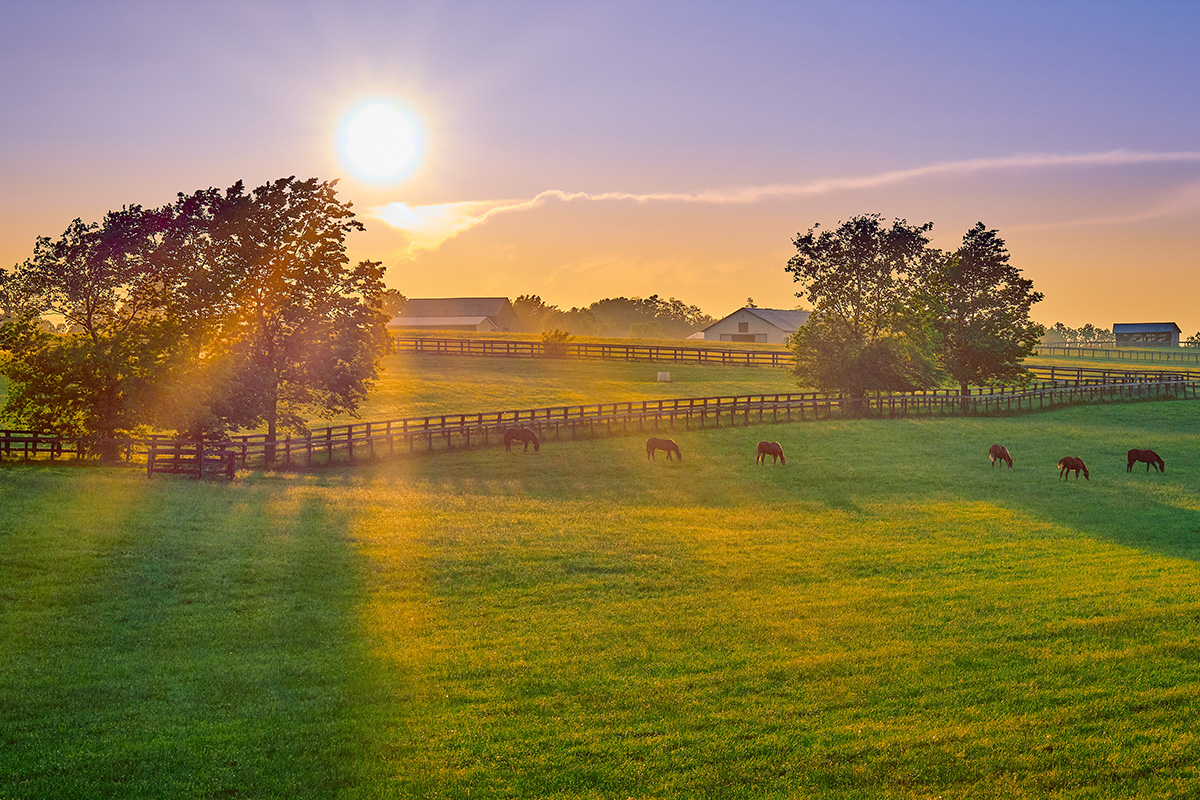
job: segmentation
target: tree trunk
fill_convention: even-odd
[[[968,412],[970,400],[969,399],[970,391],[968,383],[965,381],[960,381],[960,392],[961,396],[960,403],[960,409],[964,414]]]

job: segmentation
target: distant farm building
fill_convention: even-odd
[[[1181,330],[1173,321],[1166,323],[1145,323],[1113,324],[1113,330],[1118,347],[1145,347],[1149,346],[1170,347],[1179,347]]]
[[[726,317],[703,329],[704,339],[710,341],[785,344],[796,331],[808,321],[811,311],[743,307]]]
[[[401,312],[388,323],[388,329],[473,331],[482,332],[507,332],[517,329],[517,318],[508,298],[494,298],[413,298],[407,300]]]

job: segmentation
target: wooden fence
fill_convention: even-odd
[[[232,480],[236,471],[238,450],[225,443],[209,443],[189,441],[174,441],[163,443],[152,441],[146,460],[148,477],[158,474],[181,474],[200,479],[207,477],[221,477]]]
[[[1200,350],[1194,347],[1168,348],[1153,348],[1119,349],[1114,346],[1108,347],[1101,347],[1081,345],[1038,345],[1034,350],[1034,355],[1048,357],[1057,356],[1079,358],[1089,358],[1097,360],[1126,360],[1163,363],[1200,364]]]
[[[568,343],[547,346],[540,341],[518,340],[399,337],[395,340],[399,351],[450,356],[473,356],[511,358],[544,358],[548,357],[740,366],[764,366],[780,368],[791,368],[795,356],[790,350],[746,350],[706,347],[612,344]],[[1122,349],[1059,345],[1040,345],[1035,348],[1035,355],[1103,359],[1133,360],[1155,363],[1200,364],[1200,352],[1194,349],[1158,348]]]
[[[403,338],[396,338],[399,351],[451,356],[474,356],[512,358],[540,358],[555,357],[575,359],[594,359],[739,366],[791,367],[795,355],[786,350],[745,350],[699,347],[622,344],[597,344],[569,342],[547,346],[537,341],[523,340]]]
[[[1074,403],[1166,398],[1195,399],[1200,385],[1200,372],[1106,370],[1090,368],[1031,367],[1039,381],[1028,386],[974,389],[966,396],[950,389],[855,398],[813,392],[671,399],[441,415],[376,422],[365,422],[315,429],[308,435],[269,442],[264,434],[233,436],[220,447],[241,468],[277,464],[286,468],[350,462],[398,453],[476,448],[500,444],[504,429],[522,425],[534,429],[544,440],[618,435],[679,428],[687,429],[798,421],[839,416],[988,415],[1040,410]],[[148,464],[173,448],[194,448],[194,443],[178,443],[168,437],[110,440],[65,439],[27,431],[0,431],[0,455],[29,460],[92,456],[105,451],[125,461]]]

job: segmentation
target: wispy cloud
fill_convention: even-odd
[[[1093,216],[1064,220],[1028,223],[1010,226],[1010,230],[1040,230],[1073,227],[1127,225],[1174,217],[1185,214],[1194,215],[1200,208],[1200,182],[1193,181],[1163,193],[1157,201],[1143,207],[1135,208],[1125,213],[1102,216]]]
[[[477,200],[418,206],[395,202],[370,209],[368,214],[403,232],[408,240],[410,253],[418,249],[435,249],[447,240],[485,223],[497,215],[531,210],[548,202],[617,201],[640,203],[713,204],[750,204],[776,199],[799,198],[885,187],[933,177],[962,176],[994,171],[1030,169],[1040,170],[1080,167],[1113,167],[1177,163],[1200,163],[1200,152],[1153,153],[1116,150],[1100,153],[1072,154],[1023,154],[999,158],[985,158],[939,163],[908,169],[883,172],[872,175],[821,179],[803,183],[781,183],[686,192],[631,193],[625,192],[586,193],[550,189],[527,199]]]

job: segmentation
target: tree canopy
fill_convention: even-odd
[[[1056,322],[1052,329],[1062,337],[1064,341],[1070,344],[1087,345],[1115,345],[1117,339],[1111,329],[1099,327],[1089,323],[1077,328],[1068,327],[1063,322]],[[1191,339],[1200,339],[1199,333]]]
[[[1009,261],[1009,252],[996,230],[988,230],[981,221],[966,233],[958,250],[939,260],[927,279],[926,295],[933,310],[932,325],[938,336],[938,357],[943,367],[966,394],[968,384],[983,385],[994,380],[1011,380],[1026,375],[1021,360],[1031,353],[1045,329],[1030,319],[1031,307],[1044,297]]]
[[[682,338],[714,321],[696,305],[689,305],[675,298],[665,300],[655,294],[647,298],[606,298],[592,303],[588,306],[564,311],[553,305],[547,305],[539,295],[520,295],[512,303],[523,330],[534,332],[562,329],[578,335]]]
[[[821,230],[819,224],[792,240],[797,250],[785,267],[804,288],[803,295],[813,306],[812,318],[792,339],[797,355],[796,373],[803,384],[828,391],[843,391],[860,397],[869,391],[900,391],[936,387],[948,374],[966,394],[969,385],[1018,378],[1026,373],[1020,362],[1035,346],[1044,329],[1029,319],[1030,308],[1043,298],[1009,261],[1009,254],[998,232],[978,223],[963,238],[962,245],[951,254],[932,248],[927,235],[933,224],[911,225],[900,219],[887,224],[878,213],[853,217],[833,230]]]
[[[796,373],[803,384],[826,391],[845,391],[858,398],[870,391],[906,391],[935,385],[939,375],[925,318],[916,299],[933,253],[926,235],[933,223],[914,226],[901,219],[887,225],[878,213],[851,218],[833,230],[821,230],[819,223],[793,240],[796,250],[785,268],[806,290],[796,295],[807,299],[814,309],[808,323],[799,330],[793,340],[797,356]]]
[[[39,238],[32,258],[3,275],[0,285],[5,306],[18,312],[1,329],[6,356],[0,367],[12,382],[5,414],[17,422],[53,432],[110,437],[142,425],[199,435],[265,425],[272,439],[280,429],[304,429],[304,414],[353,413],[376,374],[378,357],[390,348],[386,310],[403,298],[385,294],[382,265],[367,260],[351,267],[345,251],[345,235],[362,227],[348,204],[336,199],[335,182],[291,178],[275,180],[248,192],[240,181],[225,191],[202,189],[158,210],[129,206],[90,226],[76,220],[58,240]],[[45,331],[45,319],[58,320],[55,331]]]

